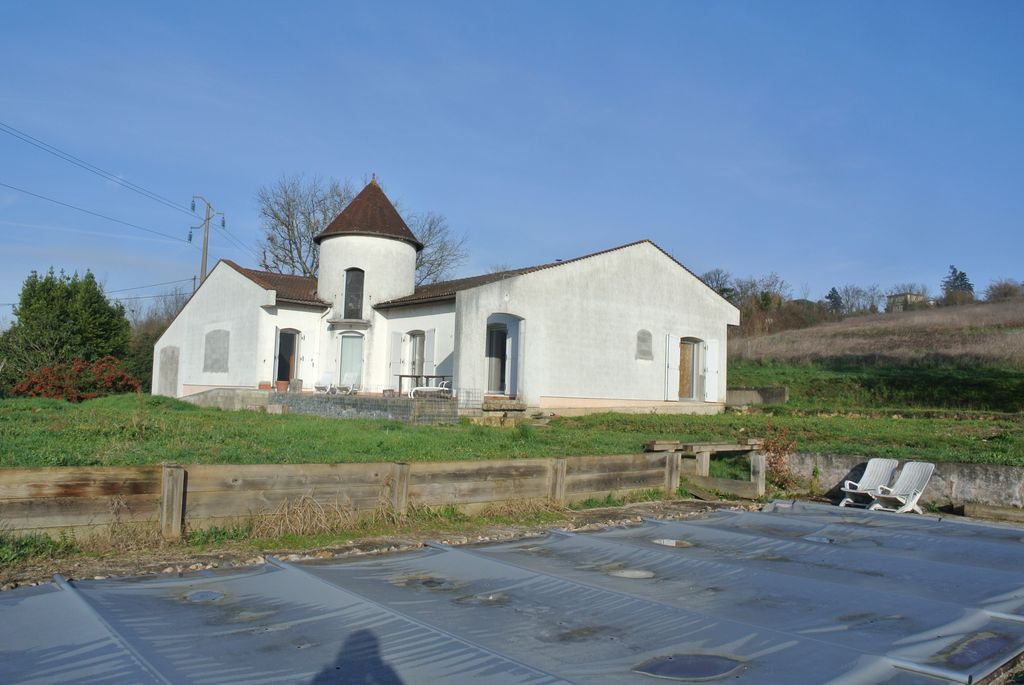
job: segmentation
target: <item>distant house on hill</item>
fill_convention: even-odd
[[[739,311],[653,242],[642,240],[578,258],[415,287],[416,254],[422,247],[376,182],[372,180],[315,240],[320,250],[319,276],[304,277],[257,271],[222,259],[155,345],[153,393],[180,397],[215,388],[289,387],[292,391],[339,386],[363,393],[406,392],[413,386],[449,381],[462,407],[478,407],[485,395],[513,398],[531,407],[556,411],[622,410],[717,412],[725,405],[727,326],[739,324]]]
[[[887,296],[886,312],[893,313],[932,305],[934,303],[926,300],[925,296],[921,293],[909,292],[891,294]]]

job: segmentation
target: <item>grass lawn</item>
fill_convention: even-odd
[[[824,359],[805,363],[770,361],[730,361],[728,375],[730,386],[788,385],[790,389],[789,409],[828,410],[862,408],[886,409],[903,413],[936,409],[993,412],[1024,412],[1024,368],[1006,364],[956,363],[948,361],[915,361],[901,364],[847,359]]]
[[[298,415],[283,416],[204,409],[163,397],[114,396],[76,405],[52,400],[24,399],[0,400],[0,466],[70,466],[155,464],[164,461],[183,463],[277,463],[497,459],[635,453],[651,438],[687,441],[730,440],[767,436],[784,428],[796,440],[799,451],[951,461],[995,463],[1024,465],[1024,417],[1018,414],[987,415],[968,411],[954,417],[911,407],[896,411],[860,410],[828,415],[811,410],[816,402],[803,398],[794,384],[794,406],[744,414],[730,413],[714,416],[604,414],[554,420],[547,427],[491,428],[465,423],[453,426],[423,427],[382,420],[337,420]]]

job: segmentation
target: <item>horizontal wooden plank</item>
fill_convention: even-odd
[[[966,502],[964,505],[964,516],[973,517],[1018,523],[1024,523],[1024,509],[1017,507],[995,506]]]
[[[83,525],[108,523],[114,520],[115,507],[124,521],[154,519],[158,517],[158,495],[127,495],[115,497],[60,497],[0,500],[0,518],[10,530],[38,527],[69,527]],[[111,501],[116,500],[117,506]]]
[[[473,482],[496,480],[539,479],[548,479],[550,467],[547,460],[518,460],[506,462],[478,462],[414,463],[410,464],[410,484],[444,483],[464,481]]]
[[[601,473],[607,473],[642,470],[658,468],[664,468],[666,455],[662,453],[641,453],[624,455],[572,457],[566,458],[566,472],[567,476],[574,474]]]
[[[583,491],[567,494],[566,499],[567,504],[579,503],[590,499],[599,500],[603,500],[611,494],[613,497],[622,498],[626,497],[631,493],[649,490],[652,489],[648,487],[638,488],[604,489],[589,491]]]
[[[215,493],[211,492],[190,494],[186,500],[185,518],[188,520],[215,517],[246,517],[252,514],[263,513],[272,513],[278,510],[286,500],[296,504],[305,496],[311,497],[324,508],[339,507],[356,510],[370,510],[378,508],[381,501],[378,489],[371,486],[358,486],[332,492],[322,491],[311,492],[304,490],[282,490],[223,492]]]
[[[0,468],[0,500],[34,498],[67,497],[98,497],[120,495],[139,495],[160,493],[161,467],[94,467],[74,468],[53,467],[49,468]]]
[[[711,477],[704,477],[693,475],[687,479],[701,488],[721,492],[748,499],[756,499],[758,496],[756,484],[748,481],[744,481]]]
[[[693,453],[696,452],[708,451],[713,454],[719,452],[750,452],[756,448],[747,444],[725,443],[688,443],[681,445],[681,451]]]
[[[631,489],[643,489],[662,488],[664,484],[664,470],[650,470],[616,473],[579,475],[566,478],[566,494],[571,493],[601,491],[607,492],[612,490]]]
[[[393,466],[389,463],[374,463],[370,464],[234,465],[198,465],[186,467],[188,492],[234,491],[311,488],[380,485],[391,473]]]
[[[648,452],[653,452],[674,451],[679,449],[681,445],[680,441],[662,440],[653,440],[644,443],[644,449]]]
[[[542,498],[549,496],[549,484],[547,478],[543,478],[478,481],[440,482],[417,484],[410,483],[408,494],[411,503],[433,506],[437,505],[504,501],[509,499]]]

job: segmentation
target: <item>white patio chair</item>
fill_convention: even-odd
[[[881,510],[902,513],[912,511],[919,514],[923,513],[917,503],[927,485],[934,470],[934,464],[923,462],[908,462],[902,469],[893,487],[880,486],[874,499],[868,507],[869,510]]]
[[[866,506],[874,499],[880,486],[888,486],[898,463],[897,459],[881,458],[872,458],[868,462],[865,470],[859,481],[846,480],[840,489],[847,495],[840,501],[839,506],[843,507],[851,505]]]

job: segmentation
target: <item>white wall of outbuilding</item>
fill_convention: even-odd
[[[724,402],[726,387],[726,349],[727,325],[739,323],[738,310],[656,247],[645,242],[458,293],[456,336],[460,344],[456,383],[460,387],[486,389],[485,337],[488,317],[499,312],[519,318],[520,348],[518,382],[519,397],[531,406],[557,406],[560,399],[602,399],[655,402],[678,400],[678,345],[681,338],[693,338],[712,343],[708,349],[717,348],[717,390],[710,393],[715,402]],[[653,360],[636,359],[637,335],[642,328],[652,334]]]

